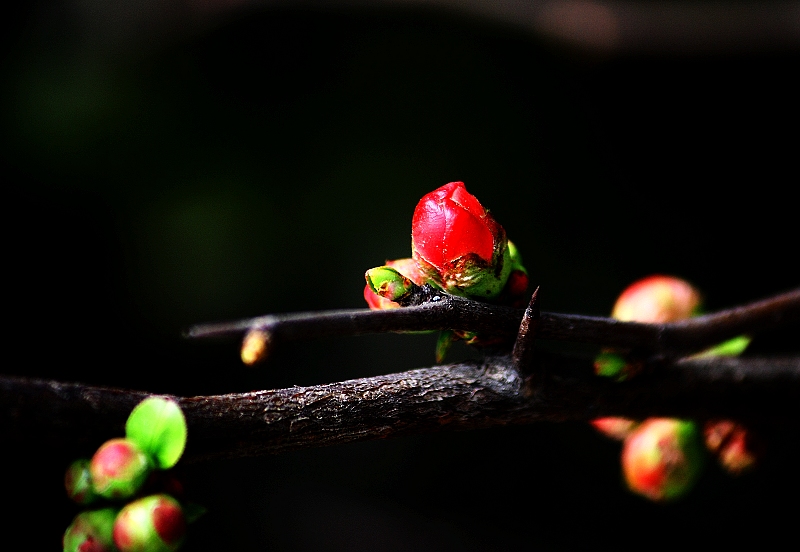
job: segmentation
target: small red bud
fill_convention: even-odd
[[[135,494],[146,480],[151,468],[150,460],[133,441],[123,438],[116,438],[105,442],[97,451],[91,460],[90,471],[95,492],[104,498],[113,499],[126,498]]]
[[[763,445],[755,436],[753,432],[743,425],[731,420],[709,420],[704,427],[704,435],[706,446],[716,457],[720,465],[729,473],[736,476],[740,475],[754,468],[762,452]]]

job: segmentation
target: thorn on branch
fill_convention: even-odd
[[[535,385],[540,385],[544,383],[545,378],[545,374],[541,373],[534,373],[533,364],[533,357],[535,341],[540,319],[539,286],[534,291],[522,318],[512,352],[512,359],[513,365],[517,372],[527,378]]]

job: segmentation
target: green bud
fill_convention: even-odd
[[[93,488],[89,466],[90,466],[90,460],[85,458],[73,461],[65,472],[65,488],[70,499],[79,504],[84,505],[90,504],[98,498]]]
[[[365,277],[367,284],[372,291],[379,296],[392,301],[397,301],[409,294],[415,285],[410,279],[404,276],[394,268],[387,266],[381,266],[369,270],[365,273]]]

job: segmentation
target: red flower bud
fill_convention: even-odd
[[[625,439],[622,454],[622,463],[625,480],[631,490],[654,501],[670,500],[680,497],[690,490],[700,473],[704,463],[703,448],[699,432],[694,422],[665,418],[651,418],[646,420]]]
[[[412,256],[422,270],[433,283],[451,293],[489,299],[497,297],[503,289],[513,268],[522,267],[512,267],[505,230],[465,187],[463,182],[451,182],[424,196],[417,205],[412,218]]]

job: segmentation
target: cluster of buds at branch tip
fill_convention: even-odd
[[[398,308],[415,287],[427,285],[454,295],[518,307],[524,306],[524,297],[529,285],[528,274],[522,263],[518,250],[507,238],[505,230],[465,187],[463,182],[451,182],[423,196],[418,203],[412,216],[412,257],[385,262],[384,266],[373,268],[366,272],[365,300],[371,309]],[[437,362],[441,362],[451,343],[460,339],[470,344],[483,345],[489,344],[482,336],[469,332],[450,330],[441,334],[436,347]]]
[[[201,507],[188,503],[188,512],[175,496],[182,496],[182,485],[170,474],[165,472],[177,463],[183,452],[186,441],[186,420],[178,404],[173,400],[161,397],[150,397],[137,404],[125,423],[125,438],[112,438],[100,446],[90,460],[82,458],[71,463],[67,469],[64,481],[68,496],[76,503],[86,505],[102,499],[111,506],[84,511],[76,515],[62,537],[63,552],[173,552],[181,546],[185,537],[187,521],[193,520],[205,511]]]
[[[620,417],[605,417],[592,420],[592,426],[605,435],[623,442],[622,462],[625,478],[631,490],[653,500],[664,500],[682,496],[691,488],[703,463],[703,443],[729,473],[737,475],[751,468],[756,462],[756,455],[752,446],[752,432],[740,424],[727,420],[708,422],[701,432],[693,421],[666,419],[648,419],[642,422]],[[624,290],[617,300],[612,311],[612,317],[620,320],[648,323],[668,323],[686,319],[701,314],[702,296],[696,288],[684,280],[672,276],[656,275],[639,280]],[[640,363],[614,350],[604,350],[595,358],[595,371],[598,375],[611,377],[619,381],[632,377],[640,371]],[[746,336],[739,336],[693,356],[734,355],[741,353],[751,340]]]

